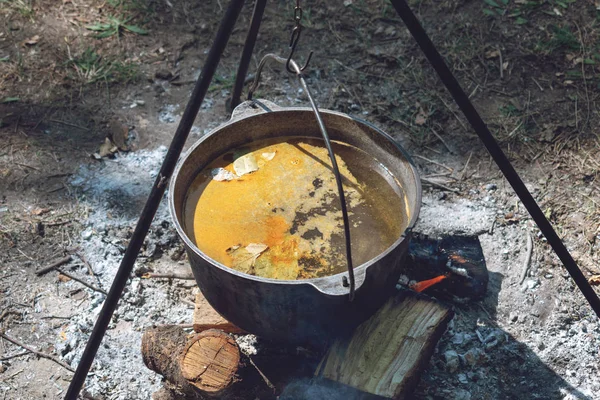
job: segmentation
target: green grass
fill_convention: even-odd
[[[35,12],[33,8],[33,0],[0,0],[0,11],[9,11],[17,13],[23,17],[28,19],[33,22],[33,19]]]
[[[550,25],[548,30],[550,34],[550,39],[545,41],[541,41],[536,45],[535,50],[546,54],[553,53],[559,51],[581,51],[581,44],[579,40],[571,30],[567,27],[561,27],[554,25]]]
[[[100,22],[86,26],[86,29],[98,32],[95,37],[99,39],[115,36],[120,37],[123,32],[130,32],[135,34],[144,35],[149,33],[136,25],[129,24],[132,18],[133,17],[125,18],[123,17],[107,16],[107,22]]]
[[[207,91],[211,93],[220,90],[231,90],[235,82],[235,76],[232,74],[228,75],[215,75],[213,82]]]
[[[575,3],[576,0],[522,0],[517,2],[513,0],[482,0],[484,4],[482,11],[487,17],[495,18],[508,17],[515,25],[523,25],[527,24],[529,15],[538,10],[553,17],[559,16],[564,11],[568,9],[569,5]]]
[[[124,62],[117,60],[106,60],[102,57],[92,48],[89,47],[76,57],[70,57],[67,65],[75,71],[77,78],[85,84],[91,84],[97,82],[118,83],[128,83],[136,80],[139,75],[138,67],[136,64]]]
[[[506,104],[506,105],[499,107],[499,111],[505,116],[507,117],[520,116],[521,114],[521,110],[520,110],[515,106],[511,103]]]

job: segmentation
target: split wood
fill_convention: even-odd
[[[433,160],[427,158],[419,155],[415,155],[415,157],[416,157],[432,164],[439,166],[448,170],[449,171],[453,172],[453,169],[443,164]]]
[[[8,356],[7,356],[0,358],[0,361],[6,361],[11,359],[20,357],[31,353],[27,349],[26,351]]]
[[[75,255],[81,260],[88,270],[89,275],[94,276],[95,276],[93,269],[84,255],[79,252],[75,252]]]
[[[457,189],[451,188],[442,184],[426,178],[422,177],[421,180],[425,183],[429,184],[433,186],[436,186],[444,190],[449,191],[456,193],[457,193],[461,192]]]
[[[77,277],[68,273],[57,268],[55,268],[59,273],[71,279],[76,281],[93,290],[101,293],[105,295],[107,295],[106,291],[100,288],[96,287]]]
[[[0,315],[0,323],[7,315],[11,314],[16,315],[20,315],[20,313],[16,311],[12,310],[11,310],[8,308],[7,307]]]
[[[35,272],[37,276],[40,276],[55,269],[60,266],[65,264],[71,261],[72,257],[69,255],[57,260],[46,267],[42,268],[39,270]]]
[[[525,262],[524,262],[522,274],[521,275],[519,284],[523,284],[523,283],[527,276],[532,256],[533,246],[533,241],[530,233],[527,236],[527,246]]]
[[[71,372],[75,372],[75,370],[69,365],[65,363],[59,359],[49,354],[39,351],[12,338],[3,333],[0,333],[0,337],[1,337],[14,344],[26,350],[39,356],[40,357],[48,359],[54,362],[63,367]]]
[[[409,291],[401,291],[394,296],[370,318],[355,329],[350,336],[337,338],[324,356],[314,376],[335,382],[345,387],[349,386],[360,391],[354,398],[360,398],[365,393],[391,399],[403,399],[412,398],[412,393],[418,382],[423,371],[428,365],[432,354],[454,313],[450,308],[426,296]]]
[[[193,275],[182,274],[172,273],[163,274],[157,273],[147,273],[142,276],[144,278],[169,279],[174,279],[189,280],[193,280],[195,279]]]
[[[459,181],[462,181],[465,177],[466,172],[470,161],[473,154],[473,151],[471,151],[464,168],[459,179]]]
[[[454,153],[449,146],[446,141],[442,138],[440,134],[435,131],[437,130],[431,129],[431,132],[439,139],[449,152],[450,154],[454,154]]]
[[[75,254],[81,260],[88,270],[89,275],[93,276],[96,280],[98,284],[99,287],[102,288],[102,285],[100,280],[98,276],[95,274],[93,269],[91,265],[85,256],[81,253],[77,251]]]

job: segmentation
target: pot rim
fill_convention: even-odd
[[[261,277],[244,273],[229,267],[213,259],[201,251],[189,237],[183,228],[176,215],[173,193],[179,172],[191,154],[206,140],[225,128],[251,118],[256,118],[263,114],[269,113],[306,112],[314,113],[312,109],[307,107],[281,107],[270,111],[237,116],[213,129],[193,144],[180,158],[176,166],[169,184],[168,198],[169,210],[176,229],[180,237],[188,248],[215,267],[242,278],[248,279],[264,283],[302,285],[306,283],[319,291],[331,295],[340,295],[324,289],[331,280],[341,282],[343,277],[348,271],[317,278],[289,280],[285,280]],[[415,178],[416,204],[409,223],[398,239],[377,256],[362,264],[354,267],[354,271],[356,282],[356,290],[358,290],[364,281],[368,267],[374,264],[399,246],[409,236],[417,222],[421,207],[422,189],[418,171],[412,159],[405,149],[401,146],[388,134],[369,122],[347,114],[327,109],[319,109],[319,112],[353,120],[374,130],[397,148],[407,160]],[[342,295],[348,295],[345,291]]]

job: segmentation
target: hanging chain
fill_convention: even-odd
[[[294,9],[294,17],[295,25],[294,30],[301,30],[302,28],[301,24],[302,16],[303,12],[300,4],[300,0],[296,0],[296,5]]]
[[[300,4],[300,0],[296,0],[296,5],[294,9],[294,27],[291,34],[290,42],[290,46],[291,50],[286,63],[286,69],[291,73],[296,73],[290,64],[300,37],[303,27],[301,24],[302,16],[303,12]],[[313,54],[313,52],[311,51],[304,65],[300,68],[300,72],[304,71],[307,68]]]

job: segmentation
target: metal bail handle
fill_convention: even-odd
[[[250,88],[248,94],[248,100],[252,100],[253,95],[259,84],[262,71],[265,65],[269,61],[275,61],[286,66],[291,66],[291,72],[296,74],[307,96],[326,146],[332,164],[332,168],[336,181],[339,195],[344,226],[346,255],[348,271],[348,279],[344,275],[342,283],[345,286],[349,286],[349,301],[353,301],[355,296],[355,280],[352,260],[351,245],[350,226],[344,191],[343,190],[342,180],[332,147],[331,142],[321,115],[304,78],[303,71],[291,57],[287,59],[281,57],[274,54],[266,54],[259,64],[253,83]]]

